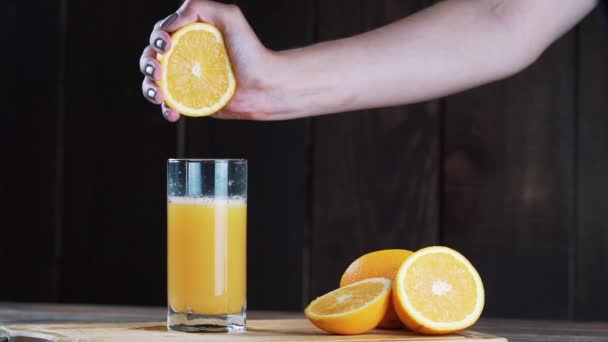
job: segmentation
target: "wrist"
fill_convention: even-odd
[[[288,119],[325,114],[336,110],[336,102],[341,102],[338,94],[342,88],[336,73],[331,70],[331,63],[316,53],[324,49],[317,44],[309,47],[278,52],[271,52],[269,59],[269,65],[265,87],[268,94],[273,101],[269,105],[269,118],[274,119]]]

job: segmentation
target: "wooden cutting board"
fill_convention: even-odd
[[[375,330],[367,334],[348,336],[331,335],[320,330],[304,319],[288,319],[284,320],[249,320],[247,331],[242,333],[210,333],[192,334],[167,331],[165,323],[115,324],[82,324],[60,325],[24,325],[0,327],[0,336],[8,334],[11,342],[35,342],[52,341],[56,342],[73,341],[102,342],[163,342],[167,341],[176,342],[252,342],[273,341],[292,342],[315,341],[405,341],[409,342],[420,341],[449,342],[455,341],[474,342],[508,342],[504,338],[468,331],[445,336],[426,336],[418,335],[402,330],[395,331],[387,330]]]

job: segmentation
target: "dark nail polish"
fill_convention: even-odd
[[[144,73],[148,76],[152,78],[154,78],[155,69],[151,64],[147,64],[144,69]]]
[[[173,13],[165,19],[163,21],[160,26],[160,28],[164,30],[165,29],[178,19],[179,15],[178,13]]]
[[[155,47],[161,50],[161,51],[165,51],[164,50],[166,46],[166,42],[161,38],[157,38],[154,43]]]
[[[146,95],[149,99],[154,101],[157,93],[155,89],[151,88],[147,90]]]
[[[162,113],[163,117],[167,120],[169,120],[169,114],[170,110],[168,109],[166,109],[162,111]]]

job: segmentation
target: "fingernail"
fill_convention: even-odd
[[[149,65],[146,65],[144,71],[146,75],[152,78],[154,78],[155,69],[151,64],[147,64]]]
[[[165,19],[163,21],[160,26],[160,28],[164,30],[165,29],[168,27],[178,19],[179,15],[178,13],[173,13]]]
[[[162,113],[163,117],[167,120],[169,120],[169,114],[170,110],[168,109],[166,109],[162,111]]]
[[[155,89],[151,88],[147,90],[146,95],[148,98],[154,101],[157,93]]]
[[[156,47],[162,51],[164,51],[164,50],[166,46],[166,42],[161,38],[157,38],[154,43],[155,47]]]

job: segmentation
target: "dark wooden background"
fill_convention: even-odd
[[[415,105],[275,123],[221,121],[210,119],[183,119],[176,126],[163,121],[158,109],[141,98],[138,59],[154,22],[175,10],[179,1],[117,1],[32,0],[18,3],[14,0],[3,4],[9,16],[9,43],[18,47],[9,54],[8,76],[2,139],[5,156],[1,186],[4,199],[0,240],[0,300],[159,305],[165,302],[165,161],[171,157],[246,157],[250,162],[249,217],[249,307],[256,309],[301,309],[311,298],[336,287],[343,269],[360,254],[382,248],[417,248],[437,244],[454,247],[470,258],[483,276],[487,293],[486,316],[591,320],[608,320],[606,285],[608,281],[608,95],[608,32],[602,29],[599,9],[549,49],[536,64],[513,78],[448,98]],[[356,34],[402,17],[428,5],[431,1],[374,0],[243,0],[238,2],[263,42],[272,49],[284,49]]]

